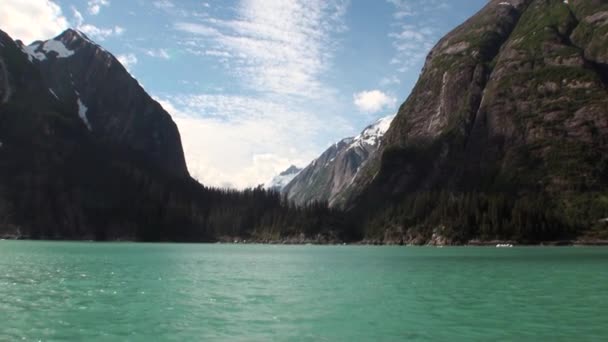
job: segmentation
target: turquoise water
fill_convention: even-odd
[[[0,341],[26,340],[37,341],[105,341],[201,341],[205,340],[236,341],[497,341],[596,341],[608,339],[608,249],[602,248],[411,248],[331,246],[259,246],[237,245],[113,244],[0,241]]]

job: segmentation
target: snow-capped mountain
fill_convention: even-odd
[[[284,187],[290,183],[302,170],[302,169],[292,165],[286,170],[282,172],[264,185],[264,189],[271,190],[282,191]]]
[[[49,94],[64,107],[77,114],[85,128],[95,137],[106,142],[123,146],[142,154],[151,162],[161,167],[170,174],[180,177],[189,177],[177,127],[167,112],[157,102],[153,100],[113,55],[91,40],[83,33],[73,29],[69,29],[53,39],[45,41],[37,41],[28,46],[23,45],[20,41],[15,41],[32,67],[38,69]]]
[[[383,136],[389,128],[395,115],[391,115],[380,119],[366,128],[357,136],[343,139],[330,147],[296,176],[284,187],[283,191],[289,199],[300,205],[314,201],[328,201],[331,206],[338,195],[350,185],[360,169],[371,156],[377,151]]]
[[[171,118],[146,92],[112,54],[95,44],[78,31],[68,30],[53,39],[26,46],[0,30],[0,236],[64,239],[156,239],[168,232],[177,236],[183,232],[174,227],[194,226],[199,210],[210,208],[207,191],[188,176],[178,129]]]

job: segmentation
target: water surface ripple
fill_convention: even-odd
[[[153,341],[217,340],[222,341],[501,341],[602,341],[608,337],[608,249],[604,248],[422,248],[327,246],[295,246],[89,243],[0,241],[0,341],[30,340],[35,341]]]

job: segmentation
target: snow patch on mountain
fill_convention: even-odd
[[[351,186],[365,163],[374,155],[380,146],[382,138],[389,128],[395,115],[391,115],[382,118],[367,127],[358,136],[345,138],[332,145],[295,177],[283,188],[283,192],[289,200],[301,205],[315,201],[327,201],[331,207],[342,191]]]
[[[90,132],[92,128],[87,116],[88,107],[82,102],[80,98],[77,99],[79,118],[80,116],[81,120],[85,123]]]
[[[292,181],[302,170],[302,169],[292,165],[286,170],[282,172],[264,185],[264,188],[270,190],[276,190],[280,191]]]
[[[30,62],[33,62],[34,59],[40,61],[42,61],[46,59],[46,55],[45,54],[41,52],[37,52],[41,44],[42,43],[34,43],[28,46],[22,46],[22,51],[27,55]]]
[[[58,100],[59,100],[59,98],[54,91],[50,88],[48,89],[50,93],[50,94]]]
[[[353,138],[348,138],[341,140],[350,144],[348,148],[349,149],[360,147],[365,144],[365,145],[369,145],[376,146],[389,128],[392,121],[396,115],[395,114],[380,119],[373,124],[364,129],[359,135]]]
[[[67,47],[60,41],[55,40],[53,39],[54,40],[49,40],[44,43],[42,47],[43,50],[47,53],[54,52],[57,54],[57,58],[66,58],[72,56],[74,53],[74,51],[67,49]]]
[[[29,61],[33,62],[34,60],[43,61],[47,59],[47,54],[51,52],[55,53],[57,58],[67,58],[73,55],[74,51],[70,50],[65,46],[63,42],[53,39],[42,43],[38,42],[32,44],[28,46],[22,46],[22,51],[27,54]]]

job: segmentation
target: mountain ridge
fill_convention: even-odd
[[[357,136],[345,138],[332,145],[306,167],[284,187],[283,192],[287,199],[299,205],[303,205],[313,202],[327,202],[330,206],[334,205],[335,198],[348,187],[362,166],[376,151],[384,134],[390,125],[394,115],[390,115],[379,119],[367,127]]]
[[[31,63],[40,68],[43,80],[49,87],[49,91],[56,99],[77,110],[86,127],[99,139],[113,143],[124,144],[135,150],[145,154],[152,160],[172,174],[187,178],[189,176],[178,129],[168,113],[154,100],[145,91],[112,54],[91,40],[83,33],[73,29],[68,29],[53,39],[35,42],[28,46],[19,44]]]
[[[245,240],[262,242],[287,241],[293,243],[343,241],[352,239],[339,218],[340,214],[322,206],[295,208],[284,202],[279,193],[258,188],[241,191],[207,188],[189,176],[184,162],[179,133],[169,115],[153,100],[112,55],[76,31],[68,29],[56,40],[35,43],[29,50],[0,30],[0,238],[33,239],[207,242]]]

